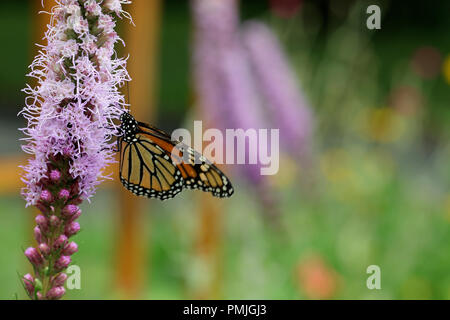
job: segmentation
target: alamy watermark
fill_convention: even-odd
[[[181,142],[173,151],[172,156],[176,159],[178,158],[186,163],[203,164],[207,159],[217,164],[240,164],[261,165],[260,172],[261,175],[274,175],[278,173],[279,167],[279,129],[257,129],[253,128],[245,129],[225,129],[225,137],[222,130],[214,128],[209,128],[203,132],[203,125],[202,121],[194,121],[194,140],[189,130],[182,128],[174,130],[171,137],[172,140]],[[198,154],[190,150],[184,150],[189,146],[200,153]]]
[[[366,273],[371,275],[367,278],[366,284],[367,288],[371,290],[375,289],[380,290],[381,288],[381,268],[377,265],[371,265],[367,267]]]
[[[72,265],[67,268],[66,273],[68,276],[66,283],[66,286],[68,290],[81,290],[81,270],[79,266],[77,265]]]
[[[379,6],[377,5],[371,5],[367,7],[366,13],[371,15],[367,18],[366,23],[366,25],[369,30],[380,29],[381,29],[381,10]]]

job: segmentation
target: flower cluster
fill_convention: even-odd
[[[36,217],[35,237],[38,243],[38,248],[28,248],[24,253],[34,267],[34,276],[28,274],[23,277],[23,283],[31,299],[59,299],[64,293],[64,284],[66,276],[63,271],[71,262],[70,256],[78,250],[76,243],[68,240],[81,229],[75,220],[82,214],[77,205],[93,195],[97,186],[105,177],[102,173],[104,168],[114,161],[114,148],[109,142],[110,138],[118,132],[114,123],[123,111],[124,99],[118,90],[123,83],[130,80],[126,68],[126,59],[115,58],[114,46],[120,39],[114,29],[117,17],[130,16],[122,10],[122,5],[131,2],[124,0],[59,0],[51,12],[51,22],[45,36],[47,44],[43,46],[31,66],[30,76],[39,80],[36,87],[27,86],[24,90],[27,96],[22,113],[28,122],[28,126],[22,130],[26,136],[23,150],[33,156],[24,168],[23,180],[26,185],[22,192],[27,204],[36,206],[42,213]]]
[[[312,114],[308,104],[299,86],[278,40],[268,27],[261,22],[254,21],[246,23],[243,29],[243,41],[248,53],[255,76],[255,81],[261,95],[267,103],[267,107],[274,116],[273,120],[280,128],[281,142],[286,151],[296,156],[303,154],[308,150],[313,123]]]
[[[71,262],[71,256],[78,251],[78,245],[69,239],[80,231],[80,225],[76,220],[81,216],[81,211],[77,205],[81,202],[78,183],[69,175],[70,158],[58,155],[50,159],[49,169],[47,173],[48,177],[39,181],[43,190],[36,205],[42,213],[35,217],[36,226],[34,230],[34,237],[38,244],[37,248],[31,247],[25,250],[25,255],[33,266],[35,278],[29,274],[22,277],[26,290],[30,298],[41,299],[59,299],[65,293],[64,284],[67,277],[63,270],[67,268]]]
[[[282,150],[296,157],[303,157],[307,151],[312,128],[312,114],[280,45],[276,37],[268,27],[260,22],[251,22],[241,27],[239,22],[238,0],[221,1],[213,0],[194,0],[192,8],[194,17],[195,41],[193,63],[196,86],[201,110],[209,122],[224,129],[232,128],[253,129],[272,128],[279,129]],[[266,208],[273,207],[273,199],[267,198],[274,192],[268,192],[269,182],[260,173],[260,164],[241,166],[244,174],[259,193],[259,198]]]

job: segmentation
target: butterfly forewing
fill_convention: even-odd
[[[122,183],[125,187],[136,195],[141,196],[145,196],[150,198],[155,197],[163,200],[171,198],[178,194],[183,189],[183,179],[175,164],[167,154],[157,145],[148,138],[137,134],[135,142],[129,143],[122,141],[121,151],[120,172],[120,178]]]

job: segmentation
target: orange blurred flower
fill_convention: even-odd
[[[319,255],[315,254],[302,259],[297,266],[296,275],[300,291],[305,294],[308,299],[331,299],[335,294],[337,290],[338,276],[335,270],[330,267]]]
[[[426,79],[431,79],[437,76],[440,72],[441,67],[442,63],[442,56],[440,52],[436,48],[432,47],[421,47],[415,52],[411,62],[412,68],[416,74]]]
[[[303,0],[270,0],[270,6],[273,13],[282,18],[291,18],[297,14],[300,9],[302,5]]]
[[[386,107],[381,108],[375,108],[371,110],[368,115],[366,132],[368,137],[372,140],[381,143],[389,143],[394,142],[400,139],[403,135],[405,131],[405,122],[403,118],[399,116],[398,112],[392,108]]]
[[[389,105],[395,109],[398,112],[405,115],[413,115],[417,113],[421,108],[423,104],[423,97],[419,90],[411,86],[405,86],[407,85],[394,88],[389,97]]]

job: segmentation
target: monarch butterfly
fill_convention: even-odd
[[[163,131],[141,122],[136,121],[130,113],[124,112],[120,118],[120,128],[122,135],[117,139],[120,156],[120,179],[124,187],[136,195],[165,200],[174,197],[185,188],[196,189],[211,193],[217,197],[229,197],[235,192],[228,178],[214,164],[199,153],[184,144],[177,141],[173,141],[169,135]]]

